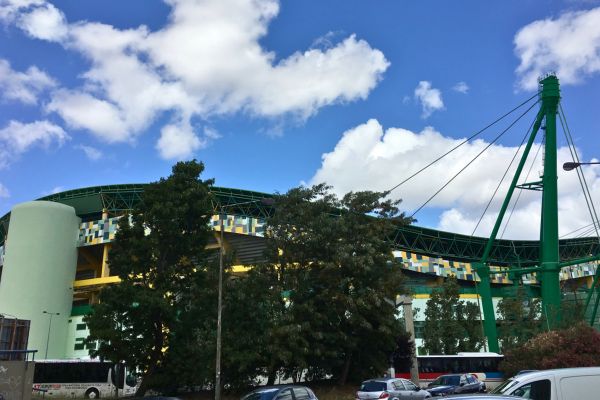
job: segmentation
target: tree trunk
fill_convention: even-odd
[[[352,353],[350,350],[346,356],[346,357],[342,373],[338,381],[339,386],[340,385],[345,385],[347,380],[350,367],[352,358]]]
[[[276,371],[274,370],[270,370],[268,371],[267,384],[269,386],[274,385],[276,376]]]

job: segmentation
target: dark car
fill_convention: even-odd
[[[433,396],[444,396],[452,394],[475,393],[482,391],[482,386],[480,381],[471,374],[449,374],[440,376],[428,385],[427,391]]]
[[[244,396],[243,396],[241,400],[318,400],[313,391],[308,387],[296,385],[284,385],[282,386],[273,386],[263,387],[256,389]]]

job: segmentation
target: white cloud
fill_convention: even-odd
[[[202,141],[194,131],[192,127],[185,121],[182,122],[166,125],[162,128],[160,137],[156,145],[156,147],[161,157],[165,159],[185,159],[191,157],[195,151],[206,146],[206,142]]]
[[[173,158],[187,157],[189,149],[199,149],[207,138],[203,129],[191,133],[192,118],[205,119],[215,115],[229,115],[241,112],[264,118],[278,118],[289,115],[302,120],[313,115],[324,106],[365,99],[381,79],[389,64],[382,52],[373,48],[365,41],[351,35],[322,49],[312,48],[278,59],[276,54],[263,48],[260,41],[267,33],[270,22],[279,13],[279,0],[167,0],[172,9],[167,24],[154,32],[143,26],[133,29],[119,29],[110,25],[94,22],[66,23],[62,13],[46,2],[21,8],[17,19],[13,6],[12,19],[30,35],[50,41],[59,40],[66,49],[80,53],[89,61],[90,67],[82,76],[85,81],[83,87],[55,92],[46,110],[58,113],[70,127],[88,130],[108,142],[134,141],[164,112],[181,122],[165,125],[157,146],[162,157],[171,154]]]
[[[49,3],[47,3],[35,8],[29,12],[23,13],[18,23],[21,29],[22,29],[33,38],[51,41],[59,41],[65,38],[68,32],[65,15],[53,5]]]
[[[422,115],[423,118],[427,118],[435,111],[444,109],[444,104],[442,99],[441,90],[432,88],[431,82],[427,81],[420,81],[414,92],[415,99],[419,101],[421,105],[423,110]]]
[[[22,123],[18,121],[11,120],[6,127],[0,129],[0,168],[5,168],[16,158],[27,151],[32,147],[38,145],[48,148],[54,142],[59,146],[70,138],[62,128],[48,121],[37,121],[30,123]]]
[[[10,193],[8,189],[1,183],[0,184],[0,198],[8,198],[10,197]]]
[[[322,164],[309,183],[326,182],[333,185],[338,195],[353,190],[388,190],[463,140],[446,137],[429,126],[419,133],[400,128],[383,128],[377,120],[373,119],[345,132],[333,150],[323,155]],[[515,152],[517,148],[494,145],[429,203],[428,207],[443,210],[436,228],[470,235]],[[477,140],[464,145],[436,164],[392,192],[392,197],[404,199],[401,208],[410,213],[422,204],[487,145],[487,141]],[[559,211],[561,234],[567,233],[591,222],[575,172],[566,172],[559,168]],[[507,229],[505,237],[530,239],[538,237],[541,199],[539,192],[523,191],[514,214]],[[489,235],[509,184],[510,178],[505,180],[476,234],[482,236]],[[600,210],[600,167],[584,169],[593,198],[597,201],[596,208]],[[542,160],[539,156],[528,181],[537,180],[542,169]],[[558,154],[559,165],[571,159],[567,148],[560,148]],[[524,181],[538,145],[534,145],[530,158],[520,182]],[[509,178],[516,167],[514,162]]]
[[[6,60],[0,58],[0,97],[9,100],[15,100],[27,104],[36,104],[38,100],[38,95],[43,91],[56,85],[55,81],[42,71],[34,66],[30,66],[26,72],[19,72],[12,69],[10,63]]]
[[[110,143],[115,142],[125,141],[130,139],[127,127],[122,117],[121,112],[117,106],[107,101],[99,99],[87,93],[75,91],[59,90],[55,92],[52,99],[46,106],[46,111],[53,111],[58,113],[68,125],[74,128],[87,129],[96,136]]]
[[[96,161],[102,158],[103,154],[101,151],[94,147],[85,145],[76,145],[75,148],[83,151],[87,158],[93,161]]]
[[[555,19],[546,19],[533,22],[522,28],[514,37],[515,52],[520,59],[520,64],[516,71],[519,78],[518,84],[521,89],[530,90],[538,89],[537,79],[542,75],[549,72],[556,72],[562,84],[575,84],[581,82],[587,77],[600,71],[600,7],[585,11],[568,12]]]
[[[453,88],[454,91],[464,94],[467,94],[470,88],[469,87],[464,81],[460,81],[462,82],[458,82]]]

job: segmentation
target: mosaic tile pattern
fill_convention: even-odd
[[[224,232],[243,234],[253,236],[257,236],[264,237],[264,220],[255,218],[230,215],[225,215],[224,222]],[[220,229],[220,215],[213,215],[209,224],[217,231]]]
[[[394,255],[398,261],[402,262],[405,268],[411,271],[443,277],[454,276],[462,280],[474,281],[479,279],[475,273],[471,263],[454,261],[402,251],[394,251]],[[84,246],[106,243],[113,241],[115,236],[119,217],[96,221],[88,222],[80,224],[79,245]],[[224,232],[263,237],[265,221],[261,219],[231,215],[224,215]],[[594,263],[578,265],[562,269],[560,279],[565,280],[589,276],[593,276],[596,272],[597,265]],[[492,275],[492,283],[512,284],[507,272]],[[218,231],[220,226],[220,215],[213,215],[209,223],[212,228]],[[522,277],[524,283],[531,284],[539,283],[533,274],[529,274]],[[491,266],[492,271],[502,271],[506,269],[498,266]],[[0,246],[0,266],[3,252]]]
[[[84,246],[95,245],[104,243],[108,243],[114,240],[117,228],[119,217],[109,218],[102,220],[93,221],[81,223],[80,225],[78,241],[79,246]]]
[[[458,279],[471,281],[480,280],[475,273],[471,263],[451,261],[439,258],[431,257],[404,251],[394,251],[394,255],[397,260],[403,263],[404,268],[416,272],[424,273],[443,277],[454,276]],[[597,266],[594,262],[589,264],[582,264],[562,269],[560,279],[565,280],[589,276],[593,276],[596,272]],[[508,277],[508,272],[493,275],[491,280],[493,283],[510,284],[513,282]],[[532,284],[539,283],[533,274],[527,274],[522,276],[523,283]],[[506,268],[495,266],[490,266],[491,271],[501,271],[506,270]]]

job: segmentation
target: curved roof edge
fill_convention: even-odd
[[[480,259],[488,239],[483,237],[475,237],[411,225],[398,228],[393,239],[399,249],[441,258],[469,261],[475,261]],[[53,201],[72,206],[79,216],[99,213],[105,210],[115,215],[130,209],[140,200],[146,184],[140,183],[96,186],[65,191],[42,197],[35,200]],[[266,218],[272,211],[272,194],[246,190],[212,186],[212,192],[217,196],[214,206],[215,214],[227,206],[227,213],[258,218]],[[497,239],[489,259],[491,263],[502,265],[531,265],[537,263],[539,256],[539,241],[523,240]],[[570,260],[600,253],[600,245],[597,238],[584,238],[566,239],[560,241],[560,252],[561,260]],[[3,244],[8,227],[10,212],[0,218],[0,245]]]

